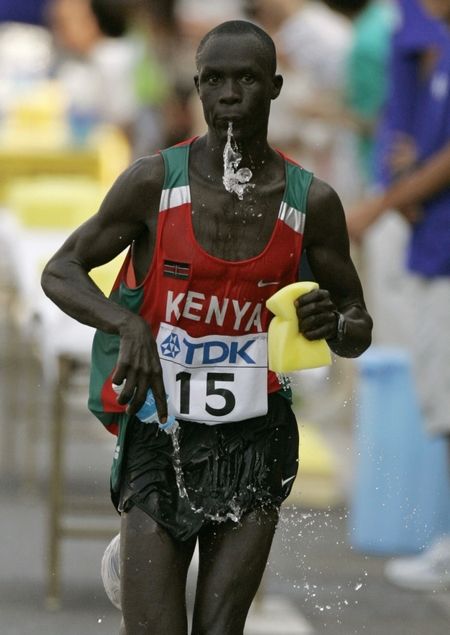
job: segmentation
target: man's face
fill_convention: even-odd
[[[277,97],[281,88],[282,78],[272,74],[269,57],[256,36],[250,35],[215,35],[207,42],[198,61],[198,75],[195,79],[198,92],[202,102],[205,119],[209,129],[215,131],[219,138],[225,138],[229,122],[233,122],[233,132],[237,139],[251,138],[255,133],[266,133],[271,100]]]

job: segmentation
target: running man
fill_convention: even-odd
[[[336,355],[358,357],[370,345],[372,321],[365,308],[362,289],[350,256],[344,213],[339,198],[331,188],[269,146],[267,132],[271,101],[279,96],[283,80],[276,72],[275,44],[266,33],[248,21],[233,21],[221,24],[204,37],[197,50],[195,86],[202,103],[207,134],[133,163],[116,181],[96,215],[75,231],[47,265],[41,282],[47,295],[72,317],[97,329],[93,355],[90,407],[119,439],[112,475],[112,498],[121,514],[122,635],[187,635],[185,590],[188,567],[198,540],[200,559],[192,635],[242,635],[246,617],[264,571],[282,503],[292,486],[297,470],[298,434],[288,395],[274,373],[267,371],[267,330],[271,317],[264,303],[276,290],[297,280],[301,255],[305,250],[320,288],[300,298],[296,304],[301,332],[310,340],[325,338]],[[166,422],[168,411],[178,419],[182,470],[187,496],[181,497],[176,481],[171,438],[154,424],[144,424],[135,417],[150,386],[155,396],[160,422]],[[89,278],[88,271],[112,259],[129,245],[129,251],[110,298],[105,297]],[[110,384],[124,384],[118,399]]]

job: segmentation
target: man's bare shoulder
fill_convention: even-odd
[[[341,201],[337,193],[331,185],[314,176],[309,190],[307,204],[307,214],[305,230],[305,246],[312,243],[319,243],[324,242],[330,238],[337,240],[346,238],[346,230],[345,215]]]
[[[106,196],[99,210],[99,221],[109,223],[113,220],[122,220],[126,219],[130,222],[147,222],[149,217],[149,210],[158,210],[160,197],[164,182],[164,164],[161,156],[157,154],[139,158],[132,163],[117,179]]]
[[[331,185],[317,177],[313,177],[308,195],[308,212],[321,209],[330,205],[336,205],[341,206],[340,200],[338,195]]]
[[[164,163],[160,154],[155,154],[136,159],[124,172],[119,179],[122,181],[122,185],[137,192],[146,192],[149,194],[155,194],[160,193],[164,182]]]

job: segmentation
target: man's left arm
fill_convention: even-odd
[[[351,258],[344,211],[338,195],[330,186],[314,177],[308,196],[304,243],[312,273],[319,285],[318,289],[302,296],[296,302],[297,314],[299,321],[299,330],[308,340],[326,339],[333,352],[344,357],[357,357],[369,347],[371,340],[372,320],[366,309],[361,283]]]

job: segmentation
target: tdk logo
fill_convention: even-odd
[[[178,335],[171,333],[161,344],[161,351],[164,356],[169,357],[175,359],[180,352],[181,349],[180,346]]]
[[[186,346],[185,364],[201,363],[202,365],[213,364],[219,364],[225,362],[235,365],[239,362],[238,358],[246,364],[255,364],[255,362],[248,353],[248,349],[251,347],[255,340],[249,340],[239,346],[239,342],[234,342],[228,343],[219,340],[200,343],[192,342],[184,338],[182,343]]]
[[[181,354],[184,359],[179,361],[187,365],[197,364],[202,365],[222,364],[239,365],[245,364],[251,365],[256,363],[249,353],[249,351],[255,342],[254,338],[244,342],[244,343],[236,341],[227,342],[220,340],[211,340],[200,342],[195,340],[193,341],[183,338],[181,348],[178,335],[172,334],[161,343],[161,351],[164,356],[174,359]]]

